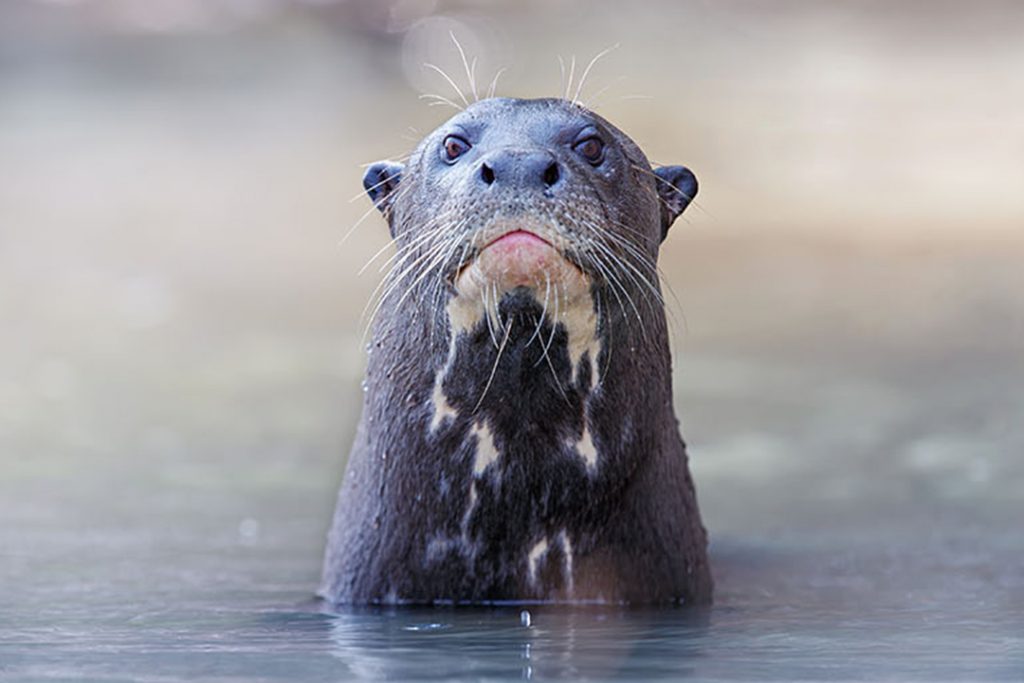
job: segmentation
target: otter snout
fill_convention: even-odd
[[[550,151],[541,149],[533,150],[502,148],[484,155],[479,162],[476,175],[476,187],[483,191],[498,189],[521,191],[537,191],[549,193],[563,184],[565,174],[561,164]]]

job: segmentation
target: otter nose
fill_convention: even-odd
[[[504,149],[493,152],[482,159],[477,177],[480,184],[486,187],[497,186],[545,190],[555,187],[562,179],[562,171],[555,157],[548,151],[529,151]]]

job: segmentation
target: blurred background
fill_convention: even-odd
[[[467,86],[451,31],[476,65],[481,90],[504,67],[497,91],[505,96],[553,96],[565,90],[558,59],[581,66],[610,46],[582,86],[581,99],[630,134],[656,163],[691,166],[702,182],[699,198],[672,230],[660,256],[672,306],[676,399],[726,602],[746,595],[730,577],[729,551],[777,539],[872,539],[901,529],[905,540],[966,533],[981,567],[987,529],[1010,529],[1024,507],[1024,5],[1014,2],[651,1],[626,5],[609,0],[4,0],[0,7],[0,585],[23,602],[156,594],[177,602],[250,586],[284,585],[289,596],[309,594],[317,581],[322,544],[359,410],[364,359],[359,317],[381,273],[360,268],[387,243],[387,228],[360,192],[364,164],[402,156],[451,113],[419,96],[454,92],[425,62],[438,64]]]

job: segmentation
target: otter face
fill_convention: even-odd
[[[363,182],[372,200],[388,218],[394,237],[439,272],[458,295],[478,299],[490,288],[499,294],[524,286],[542,294],[557,285],[564,294],[579,295],[595,284],[609,288],[650,287],[655,284],[657,250],[668,229],[695,195],[698,186],[692,172],[680,166],[652,169],[640,149],[623,133],[596,114],[563,100],[488,99],[471,105],[425,138],[412,155],[408,168],[384,161],[367,169]],[[416,226],[412,235],[406,225]]]

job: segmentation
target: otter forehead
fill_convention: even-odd
[[[589,129],[605,138],[607,142],[629,141],[630,146],[636,147],[624,134],[599,116],[580,106],[563,100],[550,98],[538,99],[490,98],[475,103],[452,117],[429,135],[423,142],[424,147],[450,134],[461,134],[471,138],[475,144],[499,145],[531,145],[546,146],[572,143],[579,135]]]

